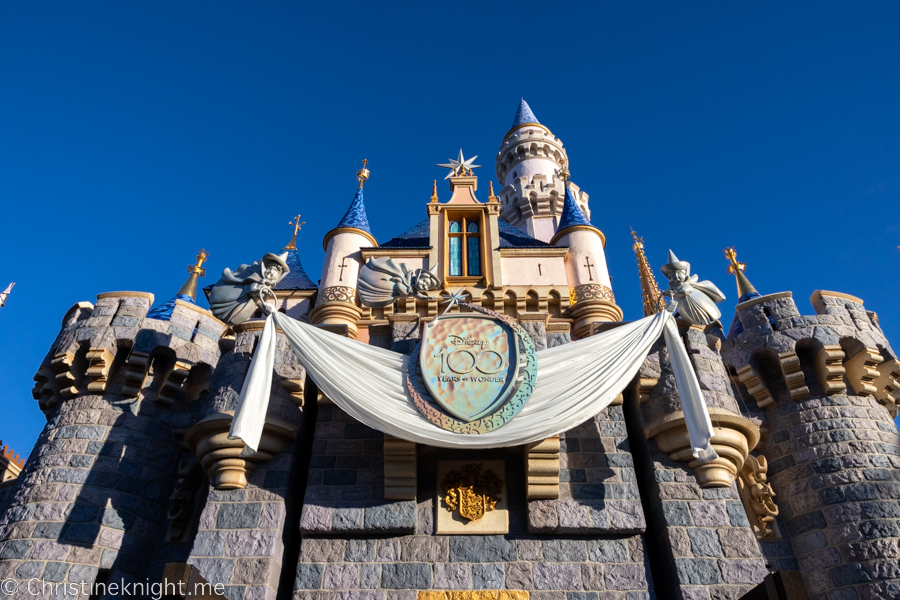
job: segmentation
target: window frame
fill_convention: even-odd
[[[446,211],[445,216],[444,234],[445,248],[445,266],[444,271],[446,280],[451,282],[468,283],[475,283],[483,280],[487,271],[485,245],[485,220],[483,211]],[[475,236],[478,240],[480,275],[469,275],[468,256],[468,245],[467,240]],[[463,275],[450,275],[450,241],[452,237],[460,240],[461,268]],[[461,229],[460,233],[450,233],[450,226],[453,221],[460,221]],[[466,231],[469,223],[475,223],[478,227],[478,233],[470,233]]]

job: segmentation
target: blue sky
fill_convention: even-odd
[[[454,3],[0,2],[0,197],[4,218],[2,283],[18,283],[0,318],[0,439],[27,454],[45,421],[31,397],[32,378],[71,304],[113,290],[148,290],[164,302],[186,279],[185,267],[201,246],[212,252],[205,285],[222,270],[283,246],[290,237],[289,219],[299,211],[307,222],[298,243],[304,264],[314,280],[321,270],[323,235],[337,223],[352,198],[360,159],[368,158],[372,174],[364,194],[375,236],[383,242],[424,218],[432,180],[444,175],[435,165],[462,150],[479,156],[481,184],[493,177],[493,159],[522,96],[568,149],[573,180],[590,194],[594,223],[608,235],[607,255],[617,298],[628,319],[640,316],[640,295],[628,227],[645,236],[650,261],[658,270],[669,247],[729,295],[722,310],[730,319],[736,294],[721,249],[734,244],[751,280],[762,293],[792,290],[802,313],[812,313],[808,299],[815,288],[841,291],[863,297],[895,344],[900,344],[900,313],[897,309],[900,231],[900,3],[753,3],[753,7],[718,2]]]

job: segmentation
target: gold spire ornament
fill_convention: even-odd
[[[365,158],[362,162],[363,168],[357,171],[356,176],[359,182],[359,189],[363,188],[364,183],[367,181],[370,175],[370,171],[366,167],[368,162]]]
[[[11,282],[3,292],[0,292],[0,308],[4,307],[6,302],[8,298],[11,293],[12,289],[16,284],[15,282]]]
[[[437,191],[436,180],[433,180],[433,187],[431,196],[430,201],[430,203],[438,203],[438,198]]]
[[[493,180],[489,181],[489,192],[488,201],[491,203],[495,203],[499,201],[497,196],[495,194],[493,186]]]
[[[759,293],[744,274],[746,268],[746,264],[742,262],[738,262],[736,258],[736,252],[734,247],[728,247],[723,252],[725,256],[731,263],[726,269],[729,274],[735,275],[737,285],[738,301],[746,295],[754,293],[757,294]]]
[[[188,265],[187,270],[190,275],[188,279],[182,286],[177,293],[179,295],[185,295],[189,296],[196,301],[197,282],[199,277],[205,277],[206,271],[201,265],[208,260],[209,254],[204,248],[198,251],[196,259],[196,264]]]
[[[643,237],[638,237],[632,228],[631,233],[634,241],[633,248],[637,261],[643,301],[643,308],[644,316],[649,316],[657,313],[661,310],[660,305],[662,296],[652,270],[646,258],[644,251]]]
[[[294,227],[293,235],[291,239],[287,245],[283,249],[285,250],[296,249],[296,241],[297,235],[303,225],[305,225],[305,221],[302,222],[300,221],[301,215],[299,214],[294,217],[294,219],[288,223],[290,226]]]

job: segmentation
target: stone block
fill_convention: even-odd
[[[216,525],[217,529],[241,529],[256,528],[258,524],[262,508],[262,503],[227,503],[222,505],[219,510]]]
[[[447,562],[449,555],[449,539],[444,536],[420,536],[405,537],[400,539],[400,559],[407,562]]]
[[[629,562],[629,555],[627,546],[624,540],[601,539],[587,540],[587,548],[590,561],[600,563],[625,563]]]
[[[198,531],[195,537],[191,553],[194,556],[205,556],[209,557],[216,556],[221,556],[224,552],[225,545],[227,537],[227,532],[223,531]]]
[[[328,564],[325,570],[323,580],[323,588],[327,589],[344,590],[357,587],[359,580],[360,565],[343,563],[341,564]]]
[[[400,533],[415,533],[417,518],[417,506],[415,501],[409,501],[402,501],[392,502],[366,508],[364,520],[365,528],[369,532]]]
[[[543,541],[543,556],[545,560],[552,562],[582,562],[587,560],[587,555],[584,541],[580,540],[571,540],[557,539]]]
[[[533,564],[533,576],[535,589],[544,590],[578,590],[582,588],[581,583],[581,574],[579,565],[575,564],[538,562]]]
[[[534,585],[532,571],[532,564],[525,562],[513,562],[504,564],[505,576],[505,585],[506,589],[530,590],[534,589]]]
[[[711,559],[692,559],[675,559],[675,565],[676,573],[681,584],[696,585],[711,585],[723,583],[721,575],[715,560]]]
[[[646,590],[648,586],[644,565],[630,564],[621,565],[617,564],[615,565],[607,565],[604,570],[605,572],[605,582],[607,590]]]
[[[717,531],[718,537],[724,556],[730,558],[746,558],[760,556],[760,548],[754,535],[749,529],[741,528],[722,528]]]
[[[485,564],[472,564],[472,581],[474,589],[503,589],[505,581],[503,563],[489,563]]]
[[[433,566],[433,574],[434,578],[433,585],[436,589],[459,590],[472,589],[473,585],[471,565],[464,563],[435,563]]]
[[[300,561],[307,563],[336,562],[342,562],[345,556],[347,545],[347,541],[343,539],[317,538],[303,538],[301,545]]]
[[[426,590],[432,588],[432,572],[431,565],[424,563],[387,563],[382,566],[382,578],[381,587],[388,589],[399,589]]]
[[[765,563],[762,559],[754,560],[736,560],[722,559],[717,562],[724,582],[730,584],[758,584],[765,578],[768,573]]]
[[[455,562],[485,563],[498,562],[509,562],[517,560],[515,541],[499,536],[456,536],[449,539],[449,547],[450,561]]]
[[[322,586],[325,565],[321,564],[310,564],[301,562],[297,566],[293,590],[312,589],[320,589]]]
[[[587,563],[581,565],[581,572],[582,586],[588,590],[605,590],[604,569],[604,565],[595,563]]]
[[[723,551],[721,547],[715,530],[707,529],[690,528],[686,530],[690,540],[691,550],[694,557],[719,557],[723,556]]]
[[[345,560],[349,562],[374,562],[376,557],[376,540],[362,539],[347,540]]]

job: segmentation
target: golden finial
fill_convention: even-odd
[[[367,163],[368,163],[367,159],[363,159],[362,164],[363,168],[357,171],[356,176],[359,182],[359,188],[362,188],[364,183],[369,179],[370,171],[366,167]]]
[[[204,277],[207,271],[201,266],[208,260],[209,254],[205,249],[201,249],[197,255],[197,261],[195,265],[188,265],[187,270],[190,275],[187,281],[181,287],[176,295],[187,295],[196,300],[197,281],[199,277]]]
[[[753,293],[758,295],[758,292],[745,275],[746,264],[742,262],[737,261],[736,256],[736,252],[734,247],[729,247],[722,251],[731,264],[726,268],[729,274],[735,275],[739,302],[747,295]]]
[[[197,261],[195,265],[188,265],[187,270],[189,274],[195,274],[199,277],[203,277],[207,274],[204,268],[202,268],[203,263],[208,260],[209,254],[204,248],[198,251],[196,259]]]
[[[727,272],[732,275],[739,271],[743,272],[746,268],[746,264],[736,260],[736,252],[734,247],[728,247],[723,251],[725,256],[732,263],[727,267]]]
[[[658,313],[660,310],[661,295],[651,267],[645,256],[643,238],[638,236],[632,228],[633,248],[636,258],[639,272],[639,276],[643,301],[643,310],[645,317]]]
[[[433,180],[433,187],[431,196],[430,201],[430,203],[438,203],[438,197],[437,193],[436,180]]]
[[[299,214],[295,216],[293,220],[289,222],[289,225],[294,227],[293,235],[291,239],[287,245],[283,249],[287,250],[292,249],[296,249],[296,241],[297,235],[303,225],[305,225],[305,221],[302,222],[300,221],[301,215]]]
[[[569,161],[565,160],[559,173],[559,178],[563,181],[565,186],[567,184],[570,178],[570,172],[568,168],[568,162]]]

